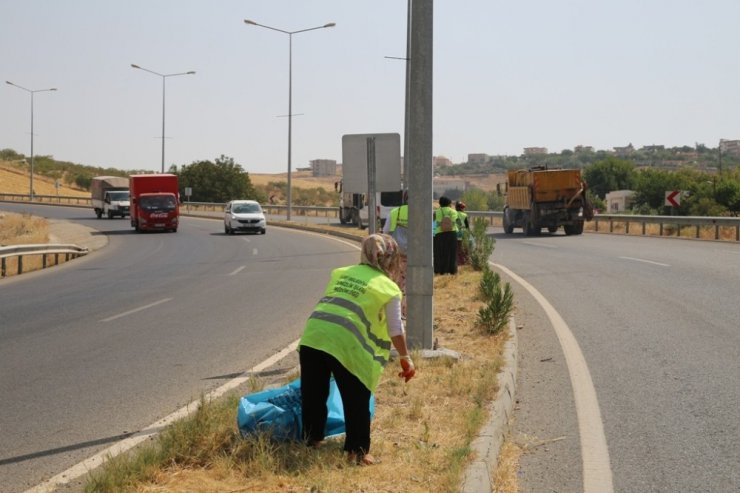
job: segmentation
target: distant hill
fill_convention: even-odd
[[[30,178],[30,174],[27,166],[0,160],[0,193],[25,194],[29,194]],[[57,194],[67,196],[89,196],[90,192],[82,189],[72,187],[62,182],[58,192],[54,185],[55,179],[34,173],[34,185],[35,193],[39,195],[55,195]]]

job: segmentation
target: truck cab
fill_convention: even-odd
[[[102,208],[98,217],[105,214],[108,218],[112,218],[116,216],[125,217],[129,215],[130,211],[130,198],[128,190],[111,190],[105,192]]]
[[[131,206],[131,224],[137,232],[146,231],[169,231],[176,232],[179,225],[179,201],[178,180],[176,175],[168,174],[153,174],[149,175],[131,175],[130,180]]]

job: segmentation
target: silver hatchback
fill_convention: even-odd
[[[224,211],[224,232],[227,234],[233,234],[237,232],[250,232],[264,234],[266,233],[266,221],[263,210],[258,202],[253,200],[233,200],[226,204]]]

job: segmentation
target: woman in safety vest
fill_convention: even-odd
[[[439,208],[436,209],[434,217],[436,225],[433,242],[433,261],[435,274],[457,274],[457,211],[451,207],[451,200],[445,196],[439,197]]]
[[[384,234],[372,234],[363,239],[360,264],[335,269],[322,297],[307,321],[299,346],[303,433],[304,438],[310,446],[317,446],[324,438],[324,431],[327,419],[327,400],[330,388],[330,379],[333,374],[343,402],[346,434],[344,448],[351,462],[369,466],[377,461],[370,455],[370,398],[390,357],[391,345],[398,351],[402,370],[399,374],[407,382],[415,375],[415,367],[408,353],[401,313],[401,290],[392,279],[398,267],[398,245],[392,237]]]
[[[457,225],[458,229],[457,238],[457,261],[458,265],[463,265],[468,263],[468,247],[463,243],[464,235],[463,230],[469,230],[469,221],[466,211],[465,213],[466,205],[463,201],[455,201],[455,208],[458,214]]]

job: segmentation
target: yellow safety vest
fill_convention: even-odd
[[[383,370],[390,357],[391,341],[384,307],[394,297],[401,297],[401,291],[396,283],[379,270],[364,264],[334,269],[331,275],[331,280],[324,294],[307,321],[304,332],[299,344],[323,351],[333,356],[365,385],[371,392],[375,390]]]
[[[391,222],[389,228],[389,232],[391,233],[396,230],[396,226],[408,227],[408,205],[403,205],[399,207],[392,209],[390,215]]]
[[[438,234],[442,232],[441,225],[442,220],[444,216],[449,216],[451,219],[453,227],[452,231],[458,232],[457,223],[457,211],[449,207],[439,207],[435,212],[435,216],[436,226],[434,234]]]
[[[462,211],[456,211],[458,216],[457,225],[458,229],[458,233],[457,234],[459,240],[463,237],[463,231],[465,228],[465,221],[467,217],[467,213],[466,213]]]

